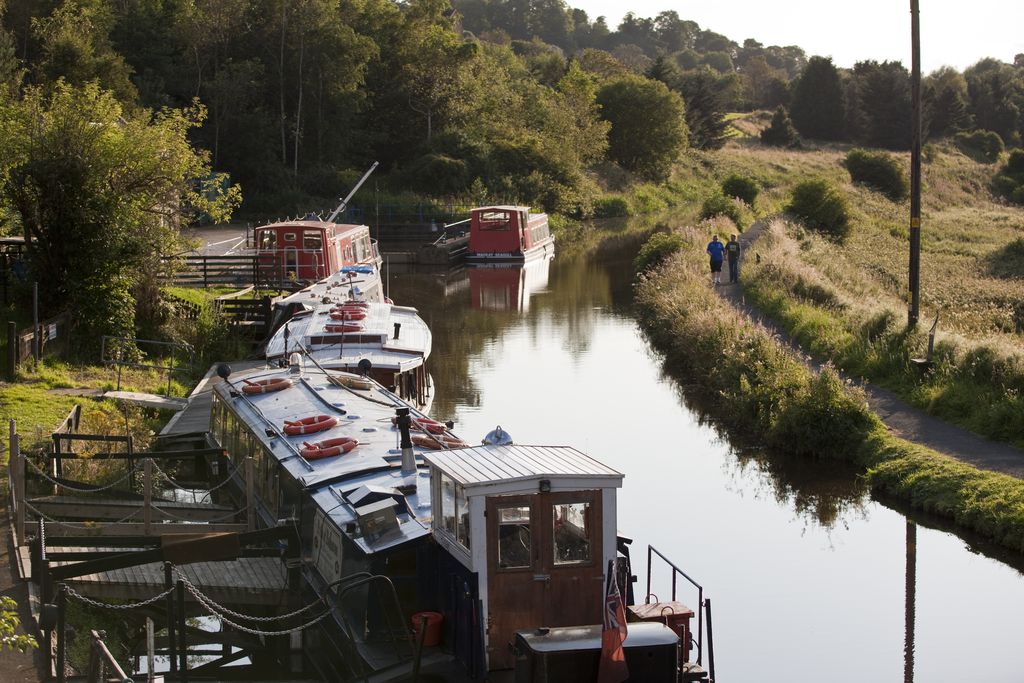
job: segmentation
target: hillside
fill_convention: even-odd
[[[766,149],[750,138],[737,138],[717,152],[702,155],[689,171],[703,183],[735,173],[755,178],[763,188],[755,209],[763,217],[782,212],[795,185],[810,176],[828,178],[849,200],[853,230],[842,244],[810,232],[795,222],[779,223],[755,247],[761,263],[747,259],[741,283],[748,297],[774,315],[807,348],[822,358],[831,358],[848,370],[893,388],[918,405],[994,438],[1024,443],[1024,406],[1018,397],[1024,388],[1024,360],[1020,355],[1024,317],[1024,210],[1002,203],[988,188],[999,164],[981,164],[963,155],[952,144],[928,145],[923,164],[921,286],[923,327],[911,333],[906,332],[909,203],[892,201],[865,187],[853,184],[842,163],[849,147],[833,145],[800,151]],[[922,377],[909,359],[927,355],[926,329],[939,314],[932,371]],[[907,154],[900,160],[909,167]]]

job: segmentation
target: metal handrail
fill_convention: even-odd
[[[667,564],[672,570],[671,600],[676,602],[677,594],[677,575],[681,576],[697,589],[698,593],[697,620],[697,664],[702,665],[703,650],[704,614],[705,602],[703,586],[696,581],[682,570],[662,553],[648,544],[647,561],[647,578],[645,600],[645,604],[650,604],[652,576],[652,561],[655,555]]]

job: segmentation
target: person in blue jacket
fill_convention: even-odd
[[[725,250],[724,246],[719,240],[718,236],[714,235],[706,250],[710,257],[710,267],[713,285],[720,284],[720,279]]]

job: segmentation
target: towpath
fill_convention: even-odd
[[[920,444],[978,468],[1004,473],[1024,479],[1024,451],[1009,444],[992,441],[935,417],[905,402],[892,392],[872,384],[866,380],[853,378],[854,383],[864,389],[870,407],[893,434],[908,441]],[[811,358],[777,323],[745,300],[741,286],[734,284],[722,284],[715,289],[723,299],[798,352],[816,370],[820,370],[823,363],[820,359]],[[753,258],[756,241],[772,219],[765,219],[754,223],[740,238],[744,258]]]

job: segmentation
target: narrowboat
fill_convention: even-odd
[[[470,213],[470,234],[467,261],[525,261],[554,251],[554,238],[549,229],[547,213],[530,214],[529,206],[490,206],[474,208]]]
[[[365,266],[378,268],[382,262],[376,243],[372,239],[367,225],[341,224],[323,220],[311,215],[303,219],[278,222],[256,227],[254,231],[257,277],[258,282],[265,286],[295,288],[327,278],[345,266]]]
[[[600,625],[607,610],[609,586],[631,583],[611,561],[628,553],[616,530],[617,493],[624,475],[569,446],[518,445],[499,427],[474,446],[454,434],[452,424],[435,422],[377,381],[357,388],[335,381],[337,374],[309,356],[292,352],[288,367],[250,370],[235,374],[225,365],[217,369],[224,381],[214,387],[211,437],[220,445],[237,478],[245,459],[252,457],[257,520],[259,526],[293,525],[301,537],[302,594],[292,595],[293,605],[325,601],[329,609],[300,635],[305,672],[329,681],[369,680],[382,681],[415,680],[417,675],[449,681],[500,680],[531,680],[585,680],[553,673],[576,648],[583,647],[583,668],[592,672],[600,656],[591,645]],[[646,671],[632,680],[681,682],[679,635],[665,624],[646,624],[627,635],[626,661]],[[631,659],[630,641],[643,651]],[[536,668],[552,667],[543,678]]]
[[[283,365],[294,350],[306,354],[322,368],[339,372],[337,379],[353,385],[364,386],[370,377],[423,412],[428,412],[432,398],[431,379],[427,371],[426,362],[432,350],[432,333],[415,308],[399,306],[389,302],[372,302],[353,297],[342,288],[327,291],[320,297],[293,309],[287,322],[279,326],[266,343],[264,353],[269,363]]]

